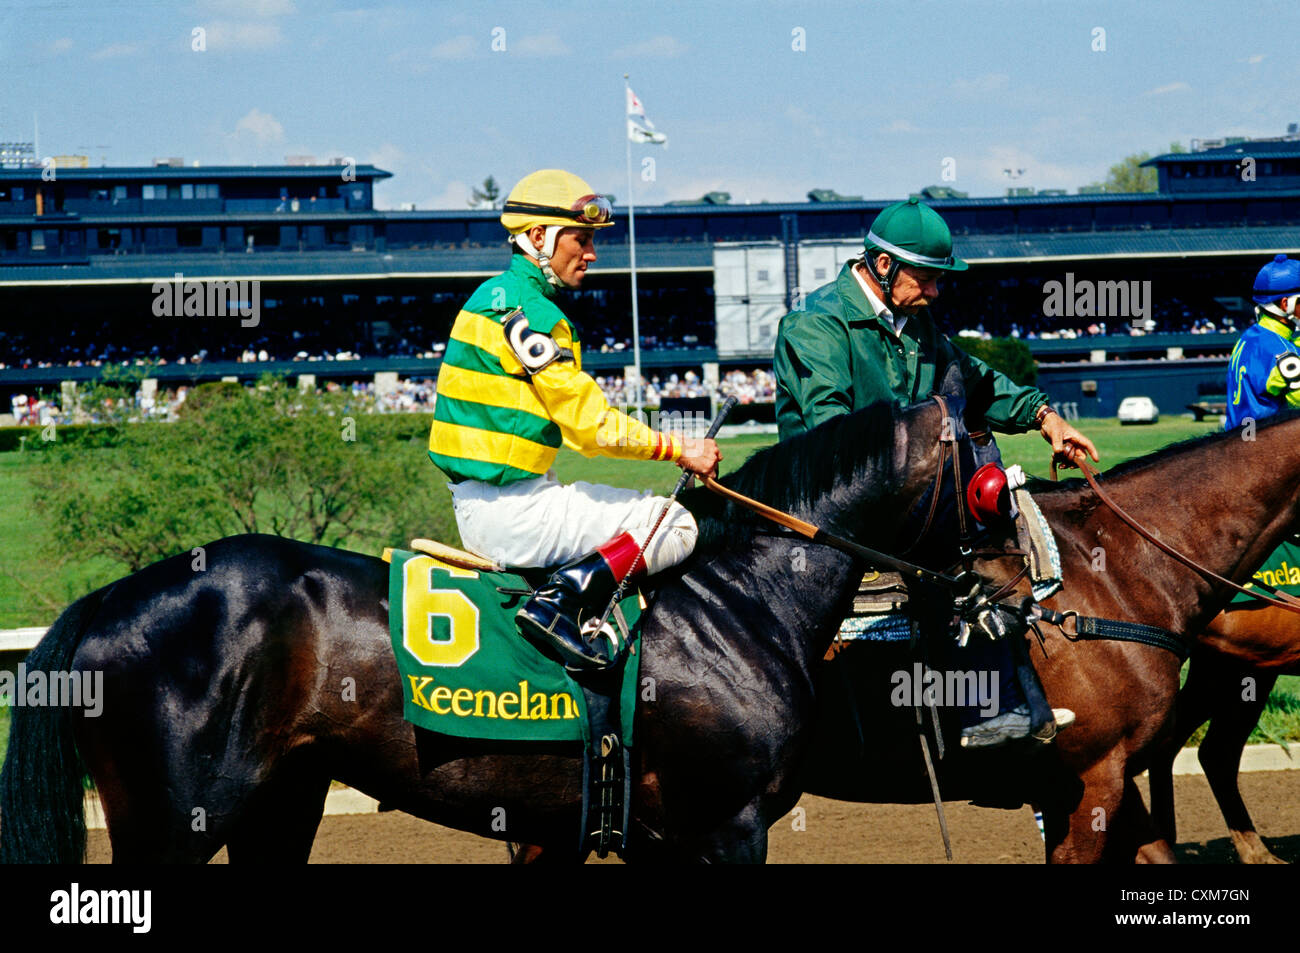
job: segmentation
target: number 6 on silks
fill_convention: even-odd
[[[507,342],[525,370],[531,375],[536,374],[558,359],[564,358],[573,360],[573,352],[560,346],[551,336],[540,332],[532,332],[523,309],[517,309],[501,319]]]
[[[479,610],[464,592],[453,589],[434,589],[432,575],[437,564],[431,557],[413,557],[404,564],[402,647],[425,666],[459,667],[480,649]],[[435,639],[435,618],[447,619],[448,636],[444,639]],[[477,573],[468,570],[453,570],[453,574],[477,577]]]

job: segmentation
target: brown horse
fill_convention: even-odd
[[[1128,641],[1069,641],[1060,631],[1045,625],[1045,654],[1033,649],[1034,663],[1052,704],[1074,709],[1078,722],[1034,754],[1014,749],[970,753],[955,745],[958,729],[953,708],[938,710],[946,752],[936,766],[944,797],[1012,808],[1030,800],[1043,806],[1047,859],[1052,862],[1174,861],[1173,853],[1156,833],[1133,779],[1147,767],[1156,745],[1170,737],[1181,660],[1172,652]],[[1116,502],[1164,541],[1219,574],[1244,583],[1284,537],[1300,509],[1300,415],[1270,420],[1244,448],[1233,435],[1214,435],[1174,446],[1109,471],[1103,482]],[[1178,633],[1200,633],[1224,609],[1233,592],[1180,564],[1137,535],[1081,481],[1037,485],[1033,492],[1060,544],[1065,588],[1044,603],[1052,609],[1157,626]],[[932,798],[919,750],[915,710],[891,700],[892,678],[913,668],[913,651],[901,643],[852,643],[818,672],[818,729],[796,785],[804,791],[837,799],[879,803],[922,803]],[[989,558],[977,567],[992,578],[1010,578],[1015,560]],[[538,859],[538,848],[526,847],[515,860]],[[1236,652],[1235,634],[1218,635]],[[1199,637],[1214,645],[1215,633]]]
[[[1056,628],[1045,626],[1044,654],[1033,649],[1035,666],[1053,705],[1074,709],[1078,718],[1032,766],[1011,755],[949,751],[938,767],[945,798],[972,798],[981,803],[1011,807],[1032,799],[1044,808],[1047,857],[1052,862],[1174,861],[1173,852],[1157,833],[1133,780],[1150,762],[1155,746],[1171,738],[1181,660],[1172,652],[1126,641],[1068,641]],[[1300,433],[1300,417],[1289,415],[1258,430],[1256,442],[1244,442],[1234,435],[1214,435],[1172,447],[1108,471],[1102,482],[1119,505],[1168,544],[1219,574],[1243,584],[1292,528],[1300,490],[1293,476],[1300,454],[1290,435]],[[1043,603],[1056,611],[1149,624],[1177,633],[1206,633],[1191,639],[1250,658],[1253,633],[1206,630],[1234,593],[1179,563],[1136,534],[1081,481],[1037,485],[1033,495],[1056,534],[1063,563],[1064,590]],[[805,791],[835,798],[872,802],[923,802],[931,798],[915,738],[914,712],[881,704],[889,684],[871,673],[911,665],[906,648],[863,644],[828,664],[821,679],[822,735],[806,769]],[[981,563],[980,570],[997,579],[1012,572],[1012,559]]]
[[[1246,742],[1259,719],[1279,675],[1300,673],[1300,617],[1272,606],[1233,608],[1215,618],[1192,656],[1186,682],[1177,695],[1174,726],[1169,737],[1153,749],[1149,773],[1153,820],[1162,837],[1161,851],[1177,841],[1172,776],[1174,758],[1195,730],[1207,721],[1211,722],[1198,751],[1198,759],[1227,824],[1234,847],[1242,863],[1283,863],[1263,844],[1238,789],[1238,772]]]

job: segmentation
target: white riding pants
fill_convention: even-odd
[[[507,567],[536,568],[566,564],[592,552],[626,530],[642,545],[668,499],[644,492],[582,482],[561,485],[550,474],[501,487],[472,480],[451,485],[453,507],[464,547]],[[692,552],[699,532],[692,514],[674,501],[643,555],[648,573],[653,574],[681,562]]]

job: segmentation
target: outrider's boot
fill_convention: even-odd
[[[616,661],[619,653],[606,633],[594,633],[590,642],[581,631],[582,616],[599,617],[622,579],[637,561],[637,575],[644,571],[644,561],[635,559],[640,547],[631,534],[625,532],[586,556],[555,571],[516,613],[516,621],[521,631],[542,648],[548,648],[558,653],[567,668],[574,670],[603,669]]]

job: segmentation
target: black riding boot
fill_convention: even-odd
[[[521,631],[540,647],[558,653],[567,668],[574,671],[606,668],[616,662],[620,654],[617,645],[606,633],[596,633],[590,642],[581,631],[580,617],[585,615],[590,619],[603,611],[622,577],[631,567],[640,548],[630,534],[624,533],[592,553],[555,571],[517,612],[516,621]]]

